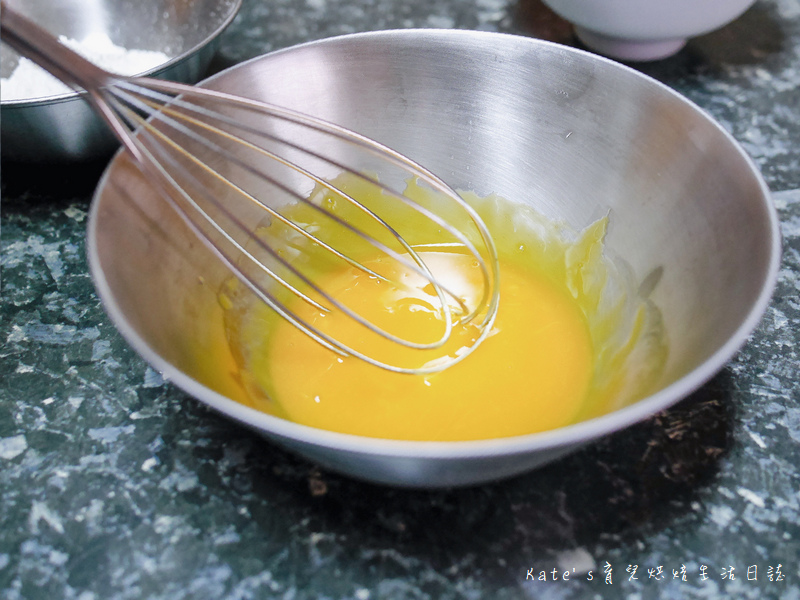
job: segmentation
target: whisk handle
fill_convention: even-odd
[[[7,0],[0,0],[0,39],[20,54],[30,59],[59,79],[74,88],[92,91],[104,87],[113,76],[90,62],[63,44],[49,32],[12,8]]]

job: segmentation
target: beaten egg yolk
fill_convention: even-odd
[[[316,342],[261,304],[253,305],[246,332],[240,332],[245,343],[243,369],[252,382],[266,393],[260,408],[302,424],[330,431],[387,439],[441,441],[472,440],[520,435],[556,428],[574,422],[586,399],[593,375],[593,351],[585,315],[566,289],[553,283],[546,274],[500,258],[500,308],[487,338],[464,360],[438,373],[419,375],[388,372],[354,357],[343,357]],[[321,285],[344,304],[405,339],[426,343],[440,338],[444,327],[437,295],[416,274],[395,263],[388,267],[377,260],[365,264],[379,272],[389,268],[388,279],[409,282],[401,287],[349,267],[324,275]],[[365,332],[364,328],[345,316],[323,312],[298,300],[292,310],[336,339],[356,344],[363,353],[388,362],[417,361],[416,367],[445,354],[456,357],[479,336],[480,317],[466,324],[457,324],[444,347],[437,350],[410,350]],[[474,303],[481,288],[480,272],[472,257],[456,252],[423,252],[419,254],[435,274],[469,303]],[[269,335],[259,330],[258,323],[269,327]]]

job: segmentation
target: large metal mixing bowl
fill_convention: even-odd
[[[139,75],[149,75],[182,82],[196,82],[203,74],[218,46],[218,37],[230,23],[240,8],[241,0],[14,0],[14,8],[58,36],[81,40],[93,33],[104,33],[117,45],[125,48],[163,52],[168,57],[167,61]],[[88,104],[75,92],[55,96],[2,101],[0,111],[1,147],[4,158],[44,162],[85,160],[110,155],[118,144],[107,126],[95,114]],[[19,62],[18,54],[3,46],[0,58],[0,74],[7,78]]]
[[[211,78],[205,85],[298,108],[362,132],[422,162],[453,186],[485,194],[494,192],[579,228],[608,212],[611,216],[606,248],[627,260],[638,278],[662,273],[651,297],[662,311],[671,352],[657,393],[602,417],[544,433],[486,441],[434,443],[391,441],[331,433],[288,422],[251,409],[231,399],[242,393],[229,368],[217,290],[228,275],[122,154],[115,158],[97,190],[89,223],[89,260],[97,289],[113,321],[140,354],[178,386],[215,409],[327,467],[365,479],[397,485],[440,486],[474,484],[526,471],[666,408],[702,385],[732,357],[762,317],[774,286],[780,254],[779,224],[765,185],[756,168],[730,135],[698,108],[668,88],[622,65],[581,51],[528,38],[482,32],[411,30],[360,34],[306,44],[252,60]],[[199,355],[218,361],[218,370],[200,368]]]

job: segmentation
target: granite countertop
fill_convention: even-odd
[[[800,4],[795,0],[762,0],[732,25],[693,41],[675,58],[636,67],[689,97],[719,120],[754,158],[774,193],[784,236],[784,258],[774,299],[752,339],[713,380],[678,406],[533,473],[481,487],[430,492],[382,488],[331,474],[285,452],[211,412],[164,381],[127,346],[107,319],[92,288],[83,251],[89,198],[104,165],[29,167],[2,157],[2,300],[0,316],[0,593],[1,599],[232,599],[279,598],[417,599],[738,598],[800,600],[800,175]],[[213,70],[294,43],[360,30],[414,27],[450,27],[512,32],[576,45],[570,27],[534,0],[306,0],[245,0],[242,11],[224,37]]]

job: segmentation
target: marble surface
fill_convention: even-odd
[[[688,96],[724,124],[756,161],[772,190],[782,223],[784,256],[775,296],[753,338],[712,382],[675,407],[536,472],[499,483],[469,489],[429,492],[382,488],[336,476],[284,452],[207,410],[171,386],[131,351],[103,314],[84,261],[84,235],[89,199],[104,164],[34,167],[2,157],[2,290],[0,326],[0,599],[243,599],[270,598],[425,599],[732,598],[800,600],[800,130],[800,4],[795,0],[762,0],[732,25],[693,41],[677,57],[636,67]],[[454,27],[510,32],[576,45],[569,26],[533,0],[410,0],[245,0],[242,12],[224,37],[213,70],[294,43],[355,31],[401,27]]]

